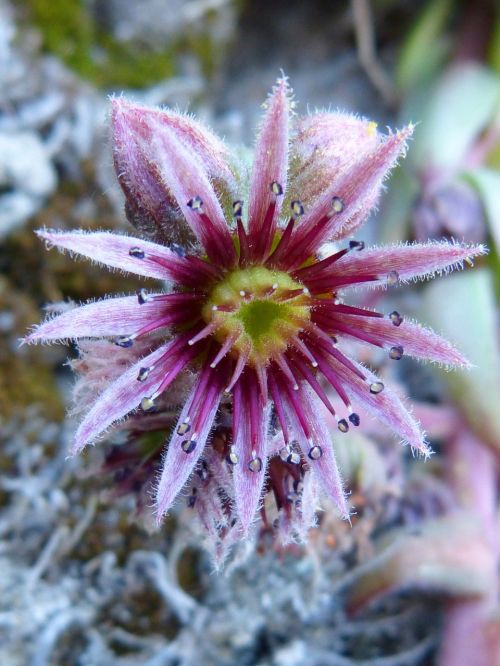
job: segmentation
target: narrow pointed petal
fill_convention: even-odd
[[[249,215],[249,232],[252,239],[256,238],[262,226],[267,210],[276,197],[271,190],[271,184],[275,182],[279,183],[285,192],[287,184],[287,172],[289,135],[290,93],[286,79],[281,79],[277,83],[267,103],[267,108],[256,147],[250,190]],[[273,219],[273,229],[278,221],[282,200],[281,195],[277,199]]]
[[[222,194],[231,194],[234,201],[238,193],[236,180],[229,166],[231,156],[229,150],[221,140],[204,126],[193,118],[183,114],[169,110],[164,110],[158,122],[172,128],[180,139],[186,146],[191,151],[200,159],[210,179],[219,189],[223,189]]]
[[[233,473],[236,506],[243,533],[247,533],[258,509],[260,504],[267,463],[267,434],[269,423],[270,411],[268,407],[263,405],[260,397],[257,379],[252,374],[251,379],[245,375],[237,383],[233,392],[234,400],[234,409],[238,414],[238,424],[233,433],[234,440],[233,447],[240,461],[234,468]],[[254,466],[252,471],[252,461],[258,461]]]
[[[293,239],[294,248],[284,262],[290,268],[301,264],[327,240],[343,238],[345,228],[352,232],[352,226],[348,223],[357,215],[359,224],[367,217],[374,202],[380,193],[383,181],[406,148],[406,142],[413,130],[412,125],[389,136],[375,148],[375,150],[360,163],[355,164],[350,170],[339,175],[318,199],[312,208],[306,213]],[[341,209],[336,212],[332,211],[332,201],[335,197],[341,204]]]
[[[164,246],[130,236],[116,234],[108,232],[87,232],[77,231],[73,232],[42,230],[37,230],[37,236],[46,241],[49,247],[54,246],[78,254],[109,267],[147,277],[184,283],[184,272],[193,270],[188,257],[179,257],[176,253]],[[137,258],[129,253],[136,248],[144,252],[144,258]]]
[[[447,273],[459,268],[463,267],[463,262],[488,253],[484,245],[444,242],[417,243],[388,247],[372,248],[357,252],[351,253],[342,258],[330,273],[330,277],[341,287],[343,278],[379,275],[381,283],[386,284],[388,272],[395,271],[401,281],[407,281],[418,278],[431,277],[435,274]]]
[[[163,461],[162,470],[156,493],[156,516],[159,523],[168,510],[190,476],[203,452],[208,437],[212,428],[224,387],[224,373],[218,368],[205,367],[193,388],[180,416]],[[178,434],[178,428],[188,420],[192,426],[190,431],[186,434]],[[207,387],[204,393],[204,400],[199,400],[200,385]],[[195,443],[192,451],[186,452],[191,441]]]
[[[112,102],[112,122],[116,170],[123,180],[134,182],[137,171],[137,164],[131,146],[134,141],[133,149],[138,150],[137,138],[141,137],[146,140],[150,138],[150,127],[152,123],[158,128],[165,127],[174,131],[179,140],[194,154],[199,158],[207,175],[222,195],[231,195],[233,200],[237,197],[237,186],[235,177],[229,165],[231,156],[227,147],[216,135],[193,117],[170,109],[158,109],[130,103],[121,98],[114,98]],[[133,195],[141,194],[140,182],[134,188]],[[146,164],[145,158],[142,164]]]
[[[149,143],[148,159],[152,170],[156,168],[175,198],[183,214],[210,258],[225,266],[232,266],[236,258],[236,253],[222,209],[214,190],[197,155],[192,153],[177,137],[173,130],[151,123],[152,134]],[[187,204],[197,197],[201,198],[203,214]]]
[[[96,401],[78,428],[75,437],[72,453],[78,453],[88,444],[92,443],[108,428],[114,423],[125,416],[139,405],[143,397],[150,395],[161,381],[166,371],[165,365],[160,364],[150,373],[145,381],[138,381],[137,377],[141,368],[154,365],[167,351],[169,347],[175,343],[175,340],[160,347],[131,366],[104,390],[98,397]]]
[[[37,327],[26,339],[27,343],[42,341],[57,341],[90,337],[94,338],[98,337],[117,336],[130,334],[143,327],[165,317],[166,311],[165,301],[151,300],[139,305],[137,296],[127,296],[129,297],[110,298],[82,305],[60,315],[48,319]]]
[[[409,412],[395,393],[386,387],[380,393],[374,394],[370,392],[369,383],[380,381],[375,375],[359,365],[355,364],[365,375],[369,381],[363,381],[345,366],[332,357],[324,357],[338,376],[353,403],[363,407],[375,417],[383,422],[415,450],[425,456],[430,455],[430,450],[420,426]]]
[[[177,213],[177,204],[156,170],[149,168],[146,146],[140,142],[141,135],[147,128],[142,108],[125,102],[122,98],[117,98],[112,101],[112,115],[111,113],[114,164],[117,178],[126,198],[125,211],[130,222],[139,229],[161,235],[166,234],[177,242],[185,242],[193,238],[188,226]]]
[[[469,361],[448,341],[432,331],[416,323],[404,319],[403,323],[397,327],[388,319],[361,318],[343,314],[342,320],[354,328],[368,334],[388,349],[398,345],[403,347],[404,355],[425,359],[449,366],[461,366],[465,368],[471,367]]]
[[[299,390],[299,399],[306,417],[311,437],[307,437],[300,423],[296,410],[289,400],[285,398],[286,411],[296,438],[309,465],[313,474],[319,482],[325,493],[335,505],[343,518],[348,518],[349,514],[341,477],[335,457],[330,433],[326,423],[324,408],[315,393],[302,381]],[[317,458],[308,455],[313,447],[320,447],[321,455]]]
[[[290,191],[292,198],[300,199],[308,211],[315,202],[340,174],[367,159],[385,138],[378,131],[374,122],[348,114],[336,112],[318,112],[297,120],[291,147],[292,156],[290,178]]]

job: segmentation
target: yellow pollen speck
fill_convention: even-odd
[[[373,137],[375,135],[378,125],[375,121],[369,121],[367,125],[367,133],[369,137]]]

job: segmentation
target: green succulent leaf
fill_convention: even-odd
[[[480,195],[485,211],[490,233],[495,244],[497,253],[500,252],[500,172],[492,169],[484,168],[473,170],[463,175],[476,189]]]
[[[472,363],[474,367],[467,371],[443,372],[443,376],[453,397],[456,401],[470,424],[480,437],[496,451],[500,451],[500,409],[499,355],[493,281],[489,269],[477,269],[477,270],[454,275],[429,285],[424,292],[421,308],[422,317],[438,331],[450,338]]]
[[[443,35],[444,29],[450,15],[452,7],[451,0],[432,0],[427,5],[415,23],[407,37],[403,46],[396,74],[397,83],[401,89],[406,90],[431,79],[438,69],[444,58],[447,48]]]
[[[440,80],[428,97],[420,95],[416,106],[405,112],[415,116],[421,121],[416,133],[409,160],[418,170],[430,164],[435,168],[453,171],[462,163],[475,138],[488,126],[500,106],[500,79],[491,70],[476,64],[459,65],[452,69]]]
[[[347,593],[347,609],[354,612],[387,595],[403,590],[425,590],[431,592],[439,591],[455,598],[474,597],[488,592],[492,583],[489,548],[481,533],[481,527],[473,516],[464,512],[425,523],[416,534],[408,530],[396,533],[391,544],[386,546],[379,554],[352,574],[354,580]]]

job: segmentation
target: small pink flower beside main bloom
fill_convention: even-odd
[[[141,288],[136,295],[89,303],[44,322],[26,339],[30,342],[88,338],[106,338],[130,355],[130,365],[102,390],[78,427],[73,452],[80,451],[118,421],[138,410],[149,414],[180,375],[186,375],[190,387],[181,412],[167,444],[156,491],[156,515],[159,522],[196,470],[201,481],[194,488],[199,515],[208,529],[220,530],[222,525],[245,536],[267,489],[273,489],[285,531],[303,536],[314,519],[318,487],[334,502],[344,518],[349,514],[326,419],[332,414],[341,433],[359,425],[358,407],[371,412],[423,456],[430,452],[418,424],[395,394],[370,371],[345,354],[344,341],[354,340],[386,349],[392,360],[407,355],[451,365],[467,366],[467,360],[445,340],[394,311],[387,315],[345,303],[351,287],[383,287],[449,270],[485,251],[484,247],[445,242],[366,249],[353,235],[376,203],[386,176],[405,150],[412,126],[388,135],[379,134],[374,123],[339,113],[318,113],[302,119],[291,116],[288,82],[279,80],[269,99],[257,142],[247,202],[239,199],[245,187],[227,147],[195,120],[173,112],[148,109],[119,99],[112,100],[114,153],[118,178],[126,197],[127,215],[138,227],[156,230],[156,238],[171,238],[173,245],[107,232],[38,231],[46,243],[118,269],[169,283],[169,288],[152,293]],[[351,238],[336,252],[320,259],[319,252],[326,241],[340,241]],[[342,408],[332,406],[331,394],[339,396]]]

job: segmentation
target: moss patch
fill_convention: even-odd
[[[0,414],[7,418],[12,418],[23,414],[28,407],[36,403],[41,404],[46,418],[61,419],[64,413],[59,391],[52,370],[40,350],[33,347],[24,347],[19,350],[19,339],[24,336],[31,325],[41,318],[36,306],[27,295],[14,289],[7,279],[0,277],[0,309],[6,321],[10,318],[11,324],[8,329],[0,331]]]
[[[120,43],[101,26],[89,7],[81,0],[23,0],[24,19],[39,30],[42,38],[42,49],[58,57],[77,74],[104,88],[121,87],[146,87],[175,74],[175,61],[178,53],[189,52],[198,57],[203,73],[207,76],[212,75],[221,50],[207,31],[195,35],[181,34],[167,43],[162,51],[154,51],[148,44]]]

